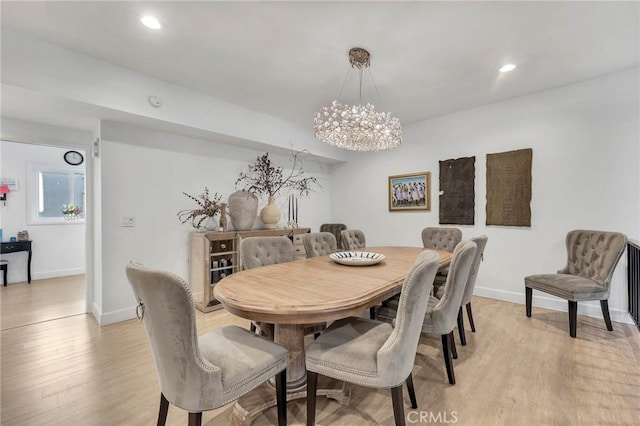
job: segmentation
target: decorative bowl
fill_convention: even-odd
[[[345,251],[343,252],[337,252],[329,255],[332,260],[340,264],[350,266],[367,266],[376,264],[385,259],[385,256],[379,253],[372,252],[350,251]]]

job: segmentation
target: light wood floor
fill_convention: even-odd
[[[422,337],[413,372],[419,407],[409,418],[417,421],[407,424],[437,424],[454,423],[462,425],[610,425],[637,424],[640,417],[640,334],[634,326],[614,323],[614,332],[607,332],[602,320],[579,316],[577,339],[569,338],[567,314],[534,307],[533,318],[525,318],[524,306],[477,297],[473,301],[477,333],[467,332],[469,343],[465,348],[458,345],[459,359],[455,361],[456,385],[451,387],[447,381],[438,337]],[[1,425],[155,425],[159,396],[156,373],[143,327],[136,319],[100,328],[90,315],[78,315],[1,330]],[[391,399],[388,391],[353,387],[351,406],[346,407],[325,398],[318,398],[317,425],[393,425]],[[196,315],[200,333],[228,324],[247,326],[248,322],[221,311]],[[203,423],[210,426],[230,424],[228,407],[203,414]],[[305,402],[289,402],[289,424],[305,424]],[[171,406],[167,425],[184,425],[188,421],[186,412]],[[276,424],[274,409],[257,419],[253,425]],[[13,322],[3,305],[2,321]],[[411,412],[405,391],[405,410]],[[425,421],[417,422],[422,410]]]
[[[85,310],[85,275],[80,275],[46,279],[34,280],[29,284],[25,282],[8,284],[8,286],[0,288],[0,304],[2,312],[0,319],[0,326],[2,330],[74,315],[84,314]]]

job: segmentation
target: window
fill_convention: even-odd
[[[85,212],[85,172],[76,168],[69,168],[53,165],[29,163],[27,167],[28,195],[28,210],[29,224],[45,224],[68,223],[62,210],[63,205],[73,205],[81,209],[81,214],[74,216],[75,222],[84,222]]]

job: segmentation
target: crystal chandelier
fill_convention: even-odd
[[[333,146],[355,151],[379,151],[397,148],[402,143],[402,129],[399,119],[386,112],[376,112],[374,106],[369,103],[362,105],[362,76],[364,69],[370,67],[370,55],[367,50],[355,47],[349,51],[349,59],[351,66],[359,70],[360,96],[360,104],[351,106],[343,104],[336,100],[329,106],[322,107],[315,115],[314,124],[314,131],[317,138]]]

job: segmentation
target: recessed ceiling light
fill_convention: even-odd
[[[157,18],[154,17],[149,15],[148,15],[141,17],[141,22],[147,27],[153,29],[160,29],[161,25]]]
[[[498,70],[502,73],[510,72],[516,68],[516,65],[514,64],[505,64]]]

